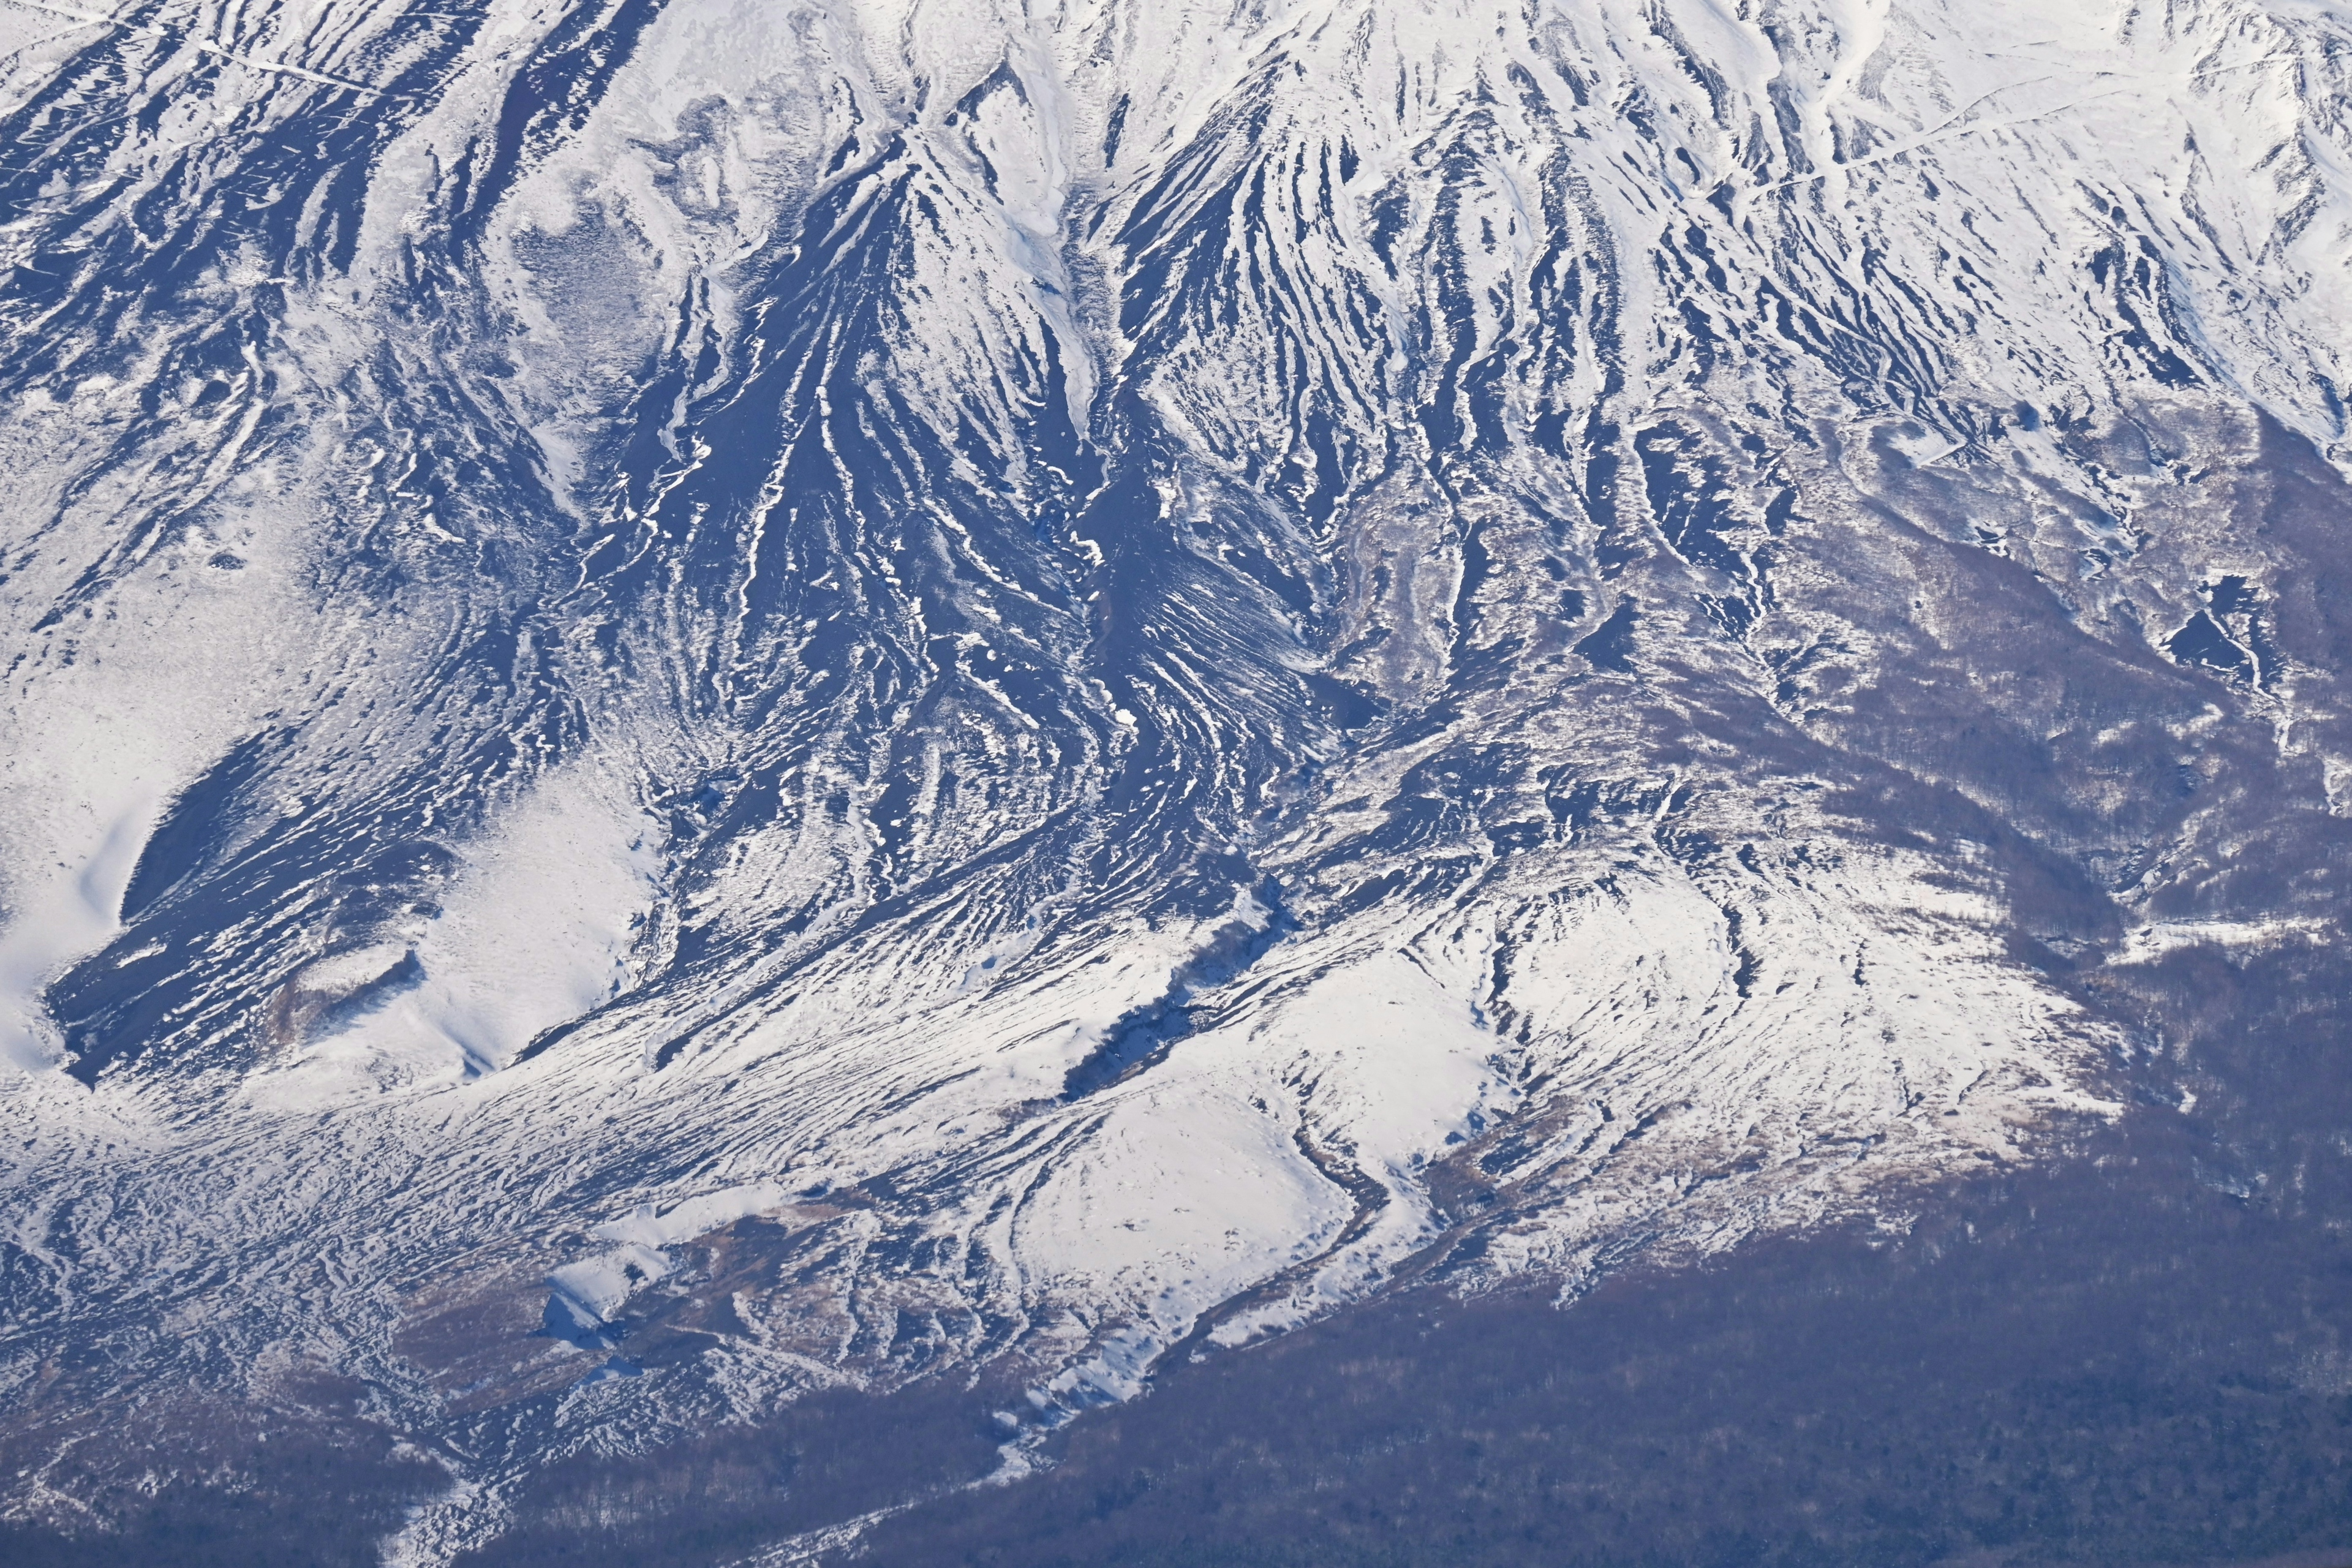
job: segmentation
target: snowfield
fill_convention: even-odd
[[[1222,1353],[1403,1284],[1580,1293],[1613,1268],[1863,1216],[1892,1228],[1958,1173],[2064,1155],[2072,1130],[2126,1113],[2116,1074],[2165,1050],[2161,1029],[2102,1004],[2097,973],[2188,944],[2342,941],[2342,902],[2307,850],[2352,832],[2341,611],[2325,595],[2352,466],[2352,10],[2327,0],[1595,0],[1038,4],[628,0],[144,5],[121,14],[9,0],[0,142],[0,1377],[8,1516],[78,1527],[145,1461],[91,1439],[125,1417],[194,1424],[205,1404],[392,1433],[452,1478],[386,1552],[434,1563],[499,1531],[512,1488],[565,1454],[646,1449],[829,1389],[1007,1379],[1006,1472],[1076,1412],[1139,1394],[1166,1357]]]

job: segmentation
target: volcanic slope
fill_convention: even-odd
[[[208,1408],[390,1432],[453,1478],[396,1545],[428,1562],[495,1534],[514,1486],[565,1454],[646,1449],[834,1390],[982,1375],[1012,1391],[1004,1462],[1074,1411],[1138,1393],[1161,1358],[1240,1345],[1407,1280],[1580,1289],[1612,1268],[1861,1215],[1892,1226],[1954,1173],[2052,1156],[2162,1075],[2162,1025],[2104,1006],[2099,977],[2179,949],[2340,942],[2352,733],[2339,685],[2352,313],[2352,16],[2320,0],[2053,7],[2008,0],[1153,5],[144,5],[110,18],[26,2],[9,13],[0,449],[6,457],[0,1021],[8,1077],[1,1356],[12,1516],[78,1529],[135,1490],[146,1459],[89,1440],[138,1408],[205,1450]]]

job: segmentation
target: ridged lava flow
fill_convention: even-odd
[[[20,0],[0,116],[6,668],[0,973],[9,1228],[0,1243],[8,1510],[58,1520],[129,1460],[80,1442],[130,1408],[364,1409],[458,1478],[400,1543],[422,1562],[493,1533],[517,1479],[578,1448],[649,1447],[836,1385],[882,1390],[976,1367],[1029,1391],[1005,1450],[1182,1355],[1240,1343],[1406,1280],[1577,1289],[1632,1255],[1695,1256],[1838,1215],[1899,1218],[1927,1181],[2054,1152],[2159,1041],[2102,1003],[2101,978],[2179,942],[2340,941],[2352,727],[2344,695],[2347,353],[2352,353],[2352,17],[2324,0],[2172,0],[2103,9],[2000,0],[1336,0],[732,4],[723,0],[138,5],[117,16]]]

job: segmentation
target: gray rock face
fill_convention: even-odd
[[[651,1451],[831,1392],[978,1382],[1003,1394],[1002,1475],[1076,1412],[1137,1394],[1160,1366],[1244,1345],[1410,1283],[1579,1293],[1630,1259],[1685,1260],[1835,1220],[1898,1230],[1952,1178],[2043,1160],[2122,1116],[2176,1116],[2168,1018],[2125,998],[2133,973],[2186,947],[2269,953],[2341,942],[2352,797],[2345,387],[2352,385],[2352,17],[2317,1],[2189,0],[2100,13],[1997,0],[996,5],[259,6],[105,19],[26,1],[4,86],[0,767],[5,1507],[14,1519],[79,1529],[157,1478],[154,1456],[98,1440],[139,1412],[231,1467],[272,1426],[399,1443],[447,1479],[386,1548],[422,1563],[496,1537],[515,1487],[567,1455]]]

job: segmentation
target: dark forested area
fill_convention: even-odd
[[[2126,1086],[2137,1107],[2118,1126],[2088,1134],[2078,1158],[1935,1194],[1906,1234],[1844,1234],[1749,1246],[1705,1268],[1622,1275],[1565,1311],[1538,1297],[1465,1303],[1426,1294],[1368,1307],[1285,1340],[1183,1369],[1147,1400],[1076,1424],[1052,1474],[1017,1488],[961,1494],[886,1521],[867,1537],[868,1561],[891,1564],[1451,1564],[1734,1565],[2352,1563],[2352,1063],[2345,1026],[2346,965],[2315,950],[2232,961],[2208,947],[2082,982],[2115,1014],[2164,1020]]]

